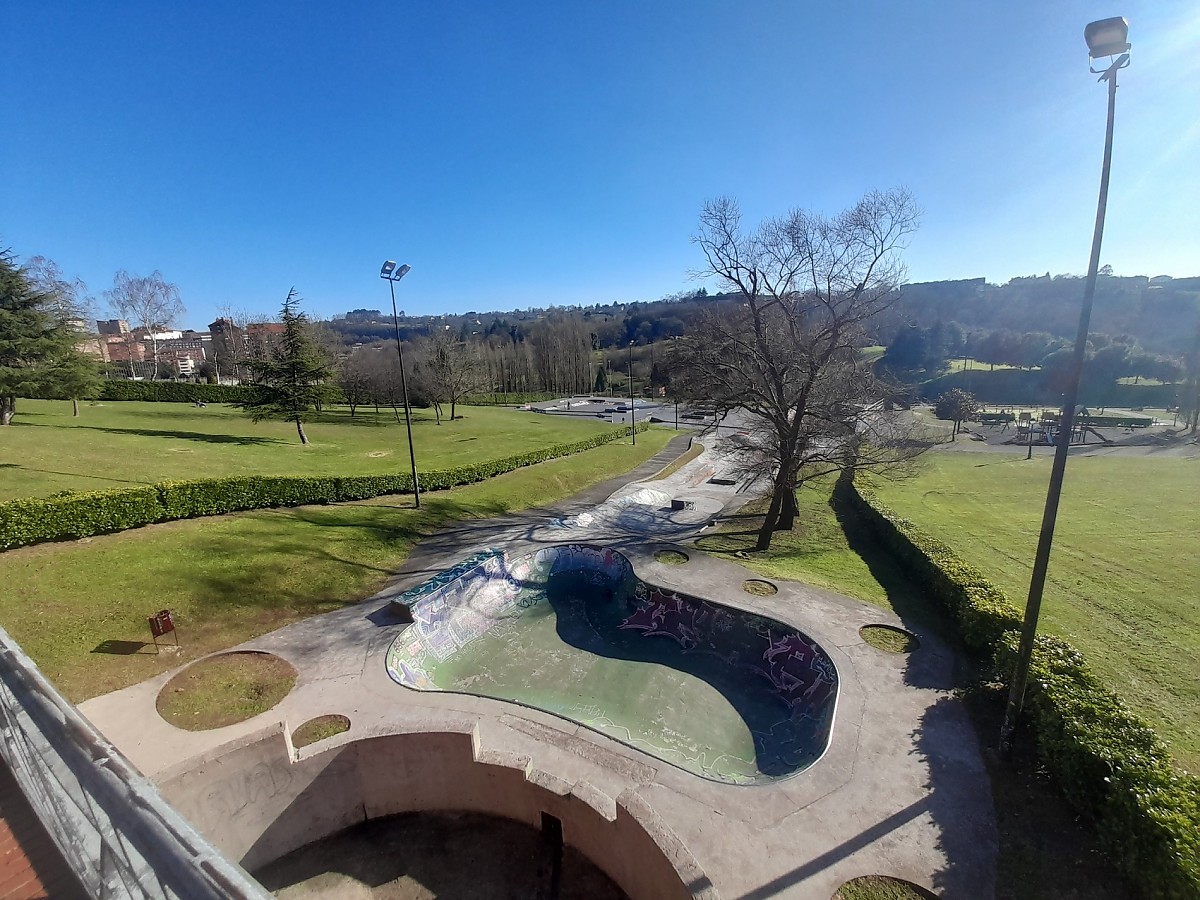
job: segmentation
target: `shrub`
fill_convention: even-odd
[[[0,550],[52,540],[65,540],[124,530],[160,521],[166,518],[155,487],[84,492],[65,492],[48,498],[23,498],[0,503]]]
[[[1035,644],[1025,705],[1041,758],[1075,808],[1093,818],[1117,865],[1151,897],[1179,900],[1200,896],[1200,778],[1173,770],[1167,749],[1159,737],[1091,673],[1081,652],[1060,639],[1042,635]],[[992,660],[996,672],[1004,676],[1014,668],[1022,620],[1006,596],[944,544],[934,540],[879,502],[867,484],[851,475],[840,479],[834,496],[860,516],[917,581],[925,585],[953,617],[964,644],[982,658]]]
[[[250,476],[166,482],[156,485],[166,519],[177,519],[216,515],[253,509],[334,502],[337,498],[336,479],[328,477]]]

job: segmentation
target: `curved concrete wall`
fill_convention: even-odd
[[[633,899],[648,898],[718,897],[684,846],[635,793],[628,791],[615,799],[531,768],[524,757],[480,750],[474,733],[432,732],[378,736],[343,744],[294,760],[286,732],[278,726],[224,746],[186,768],[169,771],[160,778],[160,792],[219,848],[252,871],[293,850],[368,819],[421,810],[473,811],[505,817],[540,828],[543,811],[561,820],[564,840],[598,865]]]

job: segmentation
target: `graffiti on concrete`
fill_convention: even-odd
[[[403,595],[413,613],[413,624],[394,641],[387,654],[387,672],[397,683],[417,690],[456,690],[516,700],[561,714],[711,777],[742,782],[780,777],[812,764],[822,753],[832,725],[839,676],[825,650],[801,632],[773,619],[649,584],[637,578],[629,561],[616,549],[564,543],[511,559],[496,549],[472,557]],[[567,651],[682,671],[727,698],[754,739],[748,760],[727,752],[709,754],[701,738],[638,732],[646,718],[660,720],[659,710],[644,708],[645,699],[617,697],[621,709],[609,709],[595,696],[605,692],[578,681],[590,670],[588,663]],[[487,635],[489,658],[481,663],[471,646]],[[660,702],[680,704],[678,697]]]

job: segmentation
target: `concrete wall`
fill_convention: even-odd
[[[639,797],[628,791],[616,800],[527,767],[524,757],[478,750],[474,734],[443,732],[386,735],[345,743],[295,761],[285,732],[280,725],[224,746],[190,767],[166,772],[160,780],[161,793],[219,847],[252,871],[295,849],[365,820],[411,811],[453,810],[493,814],[540,827],[542,811],[562,820],[564,840],[598,865],[634,900],[699,896],[714,899],[718,896],[683,845]]]

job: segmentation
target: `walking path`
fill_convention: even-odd
[[[644,481],[686,448],[682,437],[649,463],[617,482],[598,486],[556,509],[458,525],[422,543],[384,591],[354,607],[295,623],[236,648],[272,652],[289,661],[300,674],[295,688],[276,708],[247,722],[198,734],[175,729],[156,715],[154,698],[174,672],[83,703],[81,709],[145,774],[162,781],[231,742],[283,720],[289,730],[321,714],[346,714],[353,724],[349,732],[298,753],[301,759],[365,738],[398,733],[472,730],[479,753],[496,751],[529,760],[527,770],[548,773],[596,807],[636,795],[681,842],[720,897],[750,899],[773,897],[828,899],[845,880],[864,874],[888,874],[923,885],[945,899],[993,897],[996,839],[989,784],[967,713],[954,695],[954,655],[931,634],[918,634],[921,648],[909,655],[892,655],[864,643],[858,629],[866,624],[901,624],[894,616],[876,607],[803,584],[780,581],[776,596],[760,597],[743,592],[742,582],[756,573],[678,545],[752,496],[746,483],[727,478],[729,461],[711,447],[668,478]],[[803,631],[822,645],[839,670],[840,692],[830,745],[821,761],[792,778],[746,787],[705,780],[554,715],[483,697],[407,690],[388,679],[383,655],[402,627],[388,600],[480,550],[502,547],[511,557],[546,545],[574,542],[613,546],[630,559],[639,577],[651,583],[769,616]],[[654,550],[674,546],[692,557],[682,567],[657,563]]]

